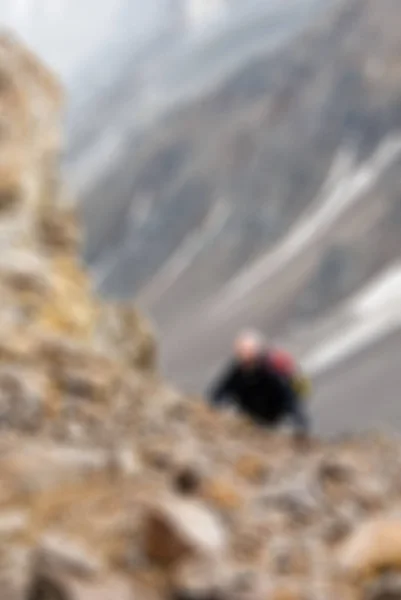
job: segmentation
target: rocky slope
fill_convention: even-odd
[[[213,600],[383,599],[400,597],[401,539],[400,443],[375,435],[323,444],[315,440],[300,446],[285,435],[272,436],[233,414],[217,414],[195,398],[185,398],[162,382],[157,375],[154,341],[148,325],[128,306],[105,305],[95,297],[77,258],[78,236],[74,216],[66,206],[58,179],[60,89],[50,74],[15,40],[3,36],[0,41],[2,137],[0,144],[1,271],[0,418],[0,587],[4,600],[101,600],[150,599]]]

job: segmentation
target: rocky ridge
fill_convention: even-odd
[[[1,118],[0,161],[1,326],[0,369],[0,590],[5,600],[115,600],[171,598],[177,600],[265,600],[395,598],[400,596],[401,536],[401,446],[376,434],[324,443],[314,440],[301,448],[285,435],[269,435],[233,413],[217,413],[195,398],[185,398],[158,377],[152,328],[128,305],[105,305],[95,296],[78,258],[79,232],[59,182],[57,164],[60,147],[59,115],[63,96],[55,79],[10,36],[0,38],[0,96]]]

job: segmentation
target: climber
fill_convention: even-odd
[[[234,357],[223,374],[211,388],[208,395],[212,404],[218,407],[228,401],[232,402],[257,422],[270,427],[277,427],[287,419],[291,419],[297,435],[307,436],[309,425],[304,403],[295,390],[290,380],[284,371],[280,371],[280,365],[273,360],[271,355],[266,349],[266,345],[262,336],[255,332],[242,332],[237,338],[234,345]]]
[[[305,400],[310,396],[311,390],[311,381],[294,359],[289,352],[278,348],[269,348],[267,351],[267,359],[271,365],[287,382],[291,387],[294,393],[300,401]]]

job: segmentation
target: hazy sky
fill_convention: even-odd
[[[132,37],[133,43],[144,38],[154,26],[160,23],[168,0],[0,0],[0,24],[13,29],[60,74],[66,82],[79,70],[80,64],[95,55],[97,51],[109,41],[117,39],[123,35]]]
[[[148,36],[173,17],[175,6],[179,10],[186,6],[187,15],[195,31],[200,21],[213,19],[220,14],[224,14],[227,0],[0,0],[0,26],[6,26],[17,32],[59,75],[67,85],[79,75],[80,69],[91,59],[95,58],[100,51],[106,49],[108,43],[119,44],[127,42],[133,47],[142,43]],[[232,3],[245,11],[251,12],[267,5],[269,9],[306,4],[312,0],[238,0]]]

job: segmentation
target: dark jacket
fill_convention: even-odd
[[[293,392],[288,382],[268,364],[267,360],[261,359],[259,363],[253,367],[247,369],[234,362],[229,365],[223,374],[209,391],[209,396],[212,403],[218,405],[228,400],[237,404],[239,408],[257,421],[273,426],[288,417],[292,420],[297,429],[305,431],[308,427],[307,418],[304,412],[302,404]]]

